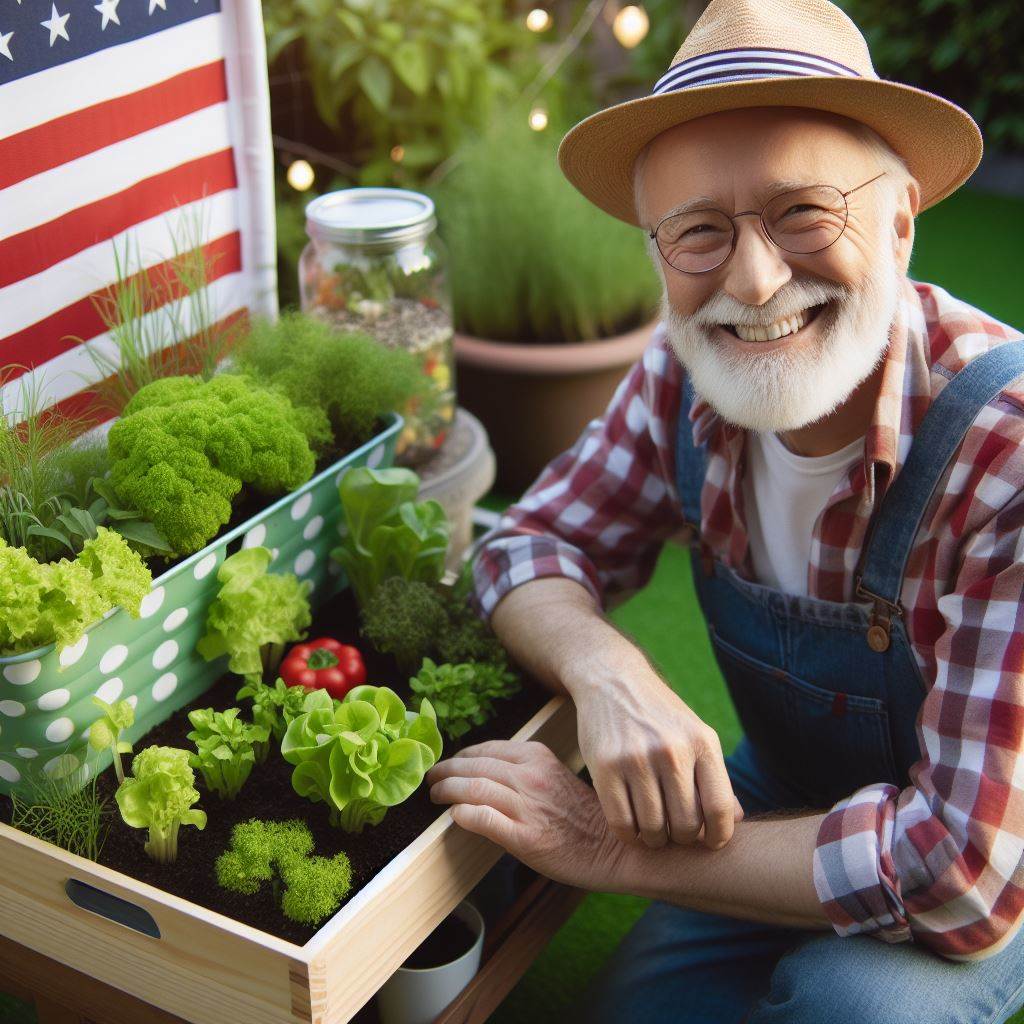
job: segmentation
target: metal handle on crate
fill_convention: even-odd
[[[77,879],[71,878],[65,882],[65,891],[68,897],[76,906],[154,938],[160,938],[161,934],[156,921],[146,910],[128,901],[99,889]]]

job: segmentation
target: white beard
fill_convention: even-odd
[[[690,375],[695,390],[726,420],[742,428],[771,433],[797,429],[818,421],[839,407],[878,365],[888,348],[890,327],[897,312],[900,278],[892,248],[883,244],[865,282],[854,290],[825,279],[793,280],[782,287],[761,307],[746,306],[720,290],[691,316],[681,316],[662,293],[662,314],[671,346]],[[784,348],[759,354],[734,352],[709,335],[714,324],[769,324],[805,308],[834,300],[834,306],[821,311],[815,326],[820,334],[815,346],[792,352]]]

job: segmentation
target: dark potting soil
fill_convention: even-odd
[[[421,969],[436,967],[450,963],[463,955],[472,947],[476,940],[476,933],[457,915],[451,914],[419,945],[402,965],[406,968]]]
[[[196,770],[196,786],[202,795],[197,805],[209,817],[204,831],[186,825],[180,829],[177,861],[166,866],[154,862],[144,852],[147,830],[130,828],[122,822],[113,797],[117,782],[112,767],[99,776],[97,789],[108,801],[110,826],[99,863],[298,945],[306,942],[318,929],[286,919],[275,902],[270,884],[251,897],[221,889],[216,880],[214,861],[229,845],[233,825],[254,818],[269,820],[304,819],[312,832],[317,856],[346,853],[352,865],[352,887],[346,902],[442,813],[445,807],[430,802],[427,786],[421,786],[407,801],[389,810],[381,823],[352,835],[330,825],[326,806],[298,796],[291,786],[292,767],[272,748],[264,764],[255,766],[238,796],[231,802],[206,791],[200,771]],[[408,704],[413,694],[391,658],[379,654],[358,635],[356,605],[348,589],[325,603],[315,615],[308,637],[330,636],[357,645],[363,654],[370,684],[391,686]],[[248,718],[251,704],[234,698],[243,681],[234,675],[222,677],[196,701],[171,715],[134,744],[135,752],[153,744],[195,749],[185,735],[192,729],[186,714],[193,707],[223,709],[239,706]],[[444,738],[442,759],[462,748],[485,740],[509,738],[550,698],[550,693],[526,678],[521,693],[496,705],[499,715],[454,741]],[[11,801],[0,796],[0,820],[10,822]],[[129,771],[131,755],[125,755],[125,769]]]

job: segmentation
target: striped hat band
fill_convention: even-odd
[[[652,94],[656,95],[725,82],[766,78],[827,76],[836,77],[862,77],[858,72],[835,61],[802,51],[757,47],[719,50],[683,60],[671,67],[655,84]]]

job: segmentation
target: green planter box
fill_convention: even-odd
[[[41,763],[47,773],[62,776],[77,772],[81,783],[110,764],[110,755],[87,750],[87,728],[99,713],[89,699],[95,694],[108,701],[127,698],[134,704],[136,718],[127,738],[133,743],[174,711],[200,696],[226,669],[226,657],[208,663],[194,650],[205,629],[206,612],[218,589],[216,570],[227,556],[244,547],[263,545],[275,552],[270,571],[289,572],[312,582],[311,603],[317,606],[345,585],[344,576],[328,556],[337,543],[341,512],[336,484],[350,466],[391,466],[403,418],[393,413],[385,430],[289,494],[156,578],[137,619],[116,608],[89,629],[79,643],[58,653],[52,645],[19,655],[0,658],[0,792],[10,793],[28,766]]]

